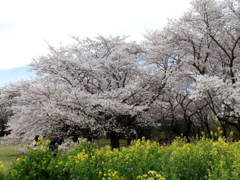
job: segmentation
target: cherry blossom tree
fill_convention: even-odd
[[[195,112],[193,118],[201,121],[205,119],[209,123],[208,116],[203,117],[199,116],[204,111],[214,114],[215,118],[212,118],[211,123],[216,118],[225,130],[226,125],[236,127],[240,133],[238,126],[238,112],[237,107],[238,97],[239,65],[240,59],[239,55],[240,51],[240,38],[239,29],[240,25],[239,16],[239,1],[231,0],[227,1],[205,0],[193,0],[191,9],[183,15],[180,19],[170,21],[168,25],[161,31],[157,30],[150,32],[146,35],[146,43],[148,55],[148,62],[157,66],[160,70],[165,72],[169,89],[187,88],[189,92],[186,99],[191,98],[197,102],[203,100],[208,103],[208,107],[212,112],[206,111],[200,107],[196,107]],[[170,105],[168,109],[176,108],[176,100],[169,99]],[[190,108],[184,107],[185,110],[189,111],[194,102],[192,100]],[[211,91],[201,91],[210,87]],[[198,99],[193,97],[198,93]],[[186,93],[180,96],[185,97]],[[183,111],[177,113],[180,114],[185,112]],[[205,102],[202,107],[206,107]],[[192,92],[194,94],[189,96]],[[203,94],[207,92],[209,94]]]
[[[149,107],[156,95],[160,92],[162,87],[161,80],[156,79],[152,71],[148,68],[144,70],[141,64],[141,59],[145,53],[144,49],[134,42],[126,42],[125,38],[117,37],[111,37],[107,38],[100,36],[95,39],[88,39],[81,40],[75,37],[75,43],[71,45],[58,48],[50,47],[50,51],[48,55],[42,56],[34,61],[31,65],[38,75],[38,79],[28,82],[24,82],[10,86],[5,89],[5,94],[12,92],[19,92],[11,101],[15,101],[11,107],[15,115],[11,118],[13,133],[27,137],[31,137],[33,133],[48,135],[49,134],[70,135],[86,128],[91,135],[107,135],[111,140],[112,147],[119,147],[119,140],[121,137],[128,138],[131,136],[138,136],[137,129],[157,125],[153,119],[146,118]],[[152,84],[156,84],[153,88]]]
[[[11,85],[2,89],[0,98],[2,102],[6,102],[13,115],[10,120],[10,124],[13,131],[12,135],[31,137],[34,133],[49,135],[54,134],[66,136],[78,135],[85,130],[89,136],[108,136],[111,140],[112,147],[118,147],[120,138],[140,137],[142,129],[154,127],[161,127],[178,134],[183,134],[188,137],[204,130],[210,135],[211,124],[217,121],[227,136],[227,127],[235,128],[240,134],[239,80],[240,50],[240,0],[193,0],[191,8],[179,19],[169,21],[168,25],[162,30],[154,30],[146,33],[144,42],[140,44],[128,41],[126,37],[101,37],[81,39],[75,36],[73,43],[65,46],[55,47],[49,46],[49,53],[38,58],[31,64],[32,70],[37,73],[37,79]]]

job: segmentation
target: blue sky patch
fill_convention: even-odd
[[[9,83],[13,83],[18,81],[25,80],[29,79],[34,78],[34,73],[30,71],[30,67],[28,66],[21,66],[23,67],[19,67],[10,69],[4,69],[0,70],[0,87],[2,87],[9,84]]]

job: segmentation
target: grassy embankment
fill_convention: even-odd
[[[19,145],[21,144],[17,145],[0,145],[0,162],[3,162],[5,169],[6,170],[10,167],[11,163],[15,161],[17,158],[21,156],[21,153],[17,150],[21,147],[23,147],[23,145]],[[107,139],[101,139],[97,141],[96,142],[97,146],[100,147],[111,144],[109,143],[111,142]],[[120,142],[121,146],[127,145],[125,140],[121,140]]]
[[[21,155],[19,151],[17,149],[21,146],[19,145],[0,145],[0,161],[2,161],[4,165],[4,166],[6,169],[9,168],[10,164],[17,158]]]

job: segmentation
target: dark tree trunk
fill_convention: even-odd
[[[222,128],[223,133],[222,136],[226,138],[227,138],[227,126],[226,121],[222,118],[220,123]]]
[[[132,139],[130,138],[128,138],[127,141],[127,145],[128,147],[131,143]]]
[[[92,142],[93,141],[93,137],[90,135],[87,136],[87,141]]]
[[[204,123],[207,131],[207,133],[209,138],[212,138],[211,131],[210,126],[209,128],[209,124],[206,119]]]
[[[112,149],[116,148],[120,148],[120,137],[114,132],[110,132],[109,135],[111,145]]]
[[[193,131],[194,133],[192,121],[187,117],[185,117],[186,128],[185,133],[186,134],[184,134],[187,140],[187,142],[190,142],[190,136],[192,136],[194,134]]]

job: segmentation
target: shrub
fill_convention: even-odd
[[[58,167],[58,162],[59,164],[61,158],[61,154],[56,155],[56,152],[52,152],[48,150],[34,150],[25,155],[20,158],[19,157],[15,163],[14,163],[9,171],[9,179],[21,179],[28,180],[37,179],[41,180],[48,179],[64,179],[64,172],[62,168],[60,170]]]
[[[45,148],[35,149],[16,161],[9,171],[9,179],[19,179],[23,180],[34,179],[49,179],[100,180],[163,180],[167,179],[176,180],[205,180],[203,179],[220,180],[229,179],[238,180],[240,173],[240,142],[226,142],[225,138],[220,137],[216,140],[202,138],[199,140],[188,143],[183,139],[176,139],[170,146],[161,146],[156,142],[143,139],[134,141],[130,146],[112,150],[110,146],[106,146],[101,148],[95,148],[93,144],[87,142],[80,145],[76,145],[70,152],[64,152],[60,151],[52,152]]]

